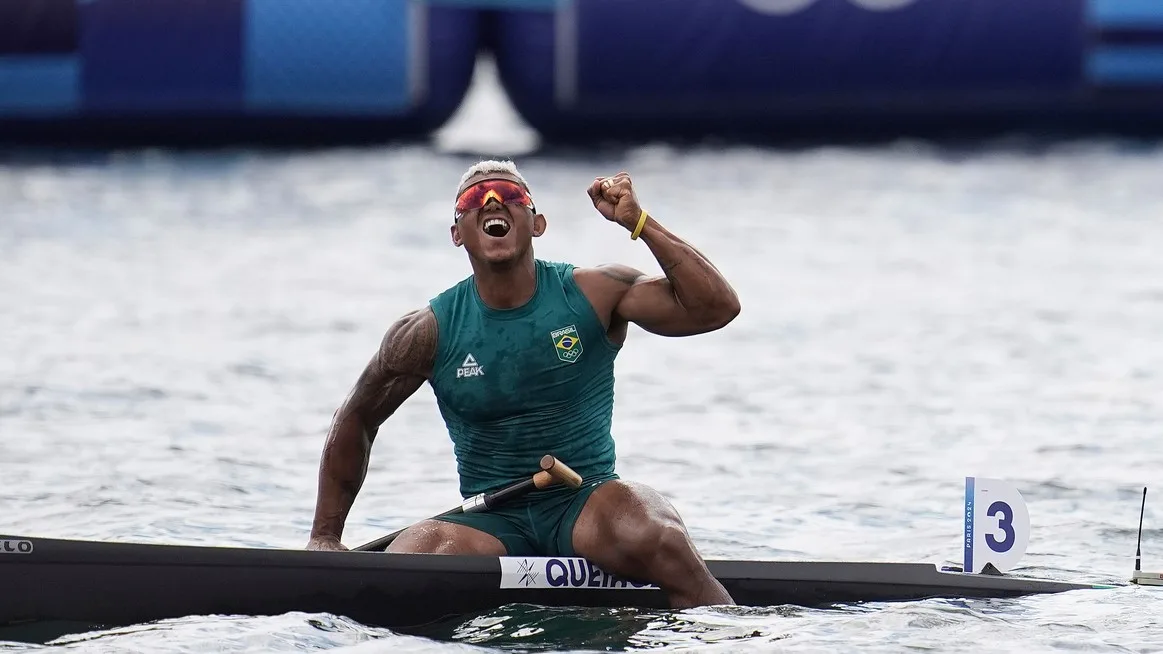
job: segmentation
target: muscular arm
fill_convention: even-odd
[[[649,276],[629,266],[618,264],[602,265],[596,269],[615,283],[614,292],[622,292],[613,309],[613,319],[634,323],[653,333],[666,336],[686,336],[717,330],[735,318],[740,311],[740,302],[734,290],[713,264],[695,248],[667,230],[653,219],[649,218],[640,238],[645,241],[663,270],[663,276]]]
[[[389,328],[383,339],[379,350],[364,369],[350,393],[334,415],[322,454],[318,477],[317,502],[311,534],[312,546],[324,541],[336,544],[340,540],[348,513],[365,478],[371,447],[380,426],[390,416],[419,388],[430,374],[436,350],[437,323],[430,309],[426,308],[406,315]]]

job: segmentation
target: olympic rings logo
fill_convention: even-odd
[[[738,0],[743,5],[760,13],[772,15],[790,15],[804,10],[819,0]],[[868,11],[891,11],[901,9],[918,1],[919,0],[847,0],[853,4]]]

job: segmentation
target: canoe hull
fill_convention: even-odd
[[[293,611],[339,614],[368,625],[412,633],[429,624],[514,603],[561,606],[666,608],[668,604],[664,591],[608,576],[579,559],[513,558],[344,552],[118,543],[0,536],[0,550],[22,541],[27,551],[0,552],[0,627],[53,622],[109,627],[194,615],[276,615]],[[929,564],[710,560],[707,564],[739,604],[754,606],[792,605],[817,606],[839,603],[913,600],[934,597],[1006,597],[1084,589],[1090,585],[1021,578],[941,572]]]

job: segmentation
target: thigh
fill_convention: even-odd
[[[390,544],[386,551],[393,553],[416,553],[502,556],[507,553],[506,546],[498,536],[472,526],[443,520],[429,519],[418,523],[408,528]]]
[[[573,543],[576,553],[612,573],[665,585],[676,577],[701,575],[706,567],[690,538],[680,516],[671,503],[655,490],[643,484],[621,480],[606,482],[592,493],[581,512],[573,530]]]
[[[538,535],[545,549],[544,555],[550,556],[567,557],[579,556],[574,545],[575,528],[585,508],[589,503],[589,498],[601,487],[608,484],[618,477],[612,477],[587,484],[559,502],[554,508],[552,515],[538,516],[548,518],[540,521],[544,524],[553,526],[541,529]]]

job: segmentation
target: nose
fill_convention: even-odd
[[[504,210],[506,206],[495,197],[489,197],[482,209],[482,214],[489,211],[496,210]]]

